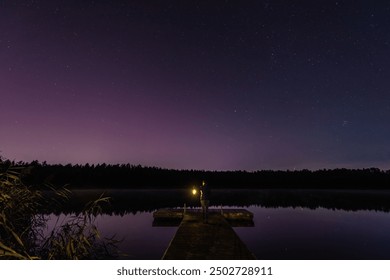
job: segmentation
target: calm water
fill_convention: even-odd
[[[260,259],[390,259],[390,214],[388,210],[390,199],[390,192],[342,191],[243,190],[239,191],[223,190],[213,192],[214,206],[220,208],[244,208],[254,213],[254,227],[235,227],[234,229],[251,251]],[[119,247],[128,259],[160,259],[178,227],[152,227],[154,209],[165,207],[180,207],[184,204],[196,206],[197,201],[187,195],[187,191],[179,190],[162,191],[158,190],[137,191],[111,191],[106,193],[114,199],[111,206],[105,214],[97,218],[97,225],[103,236],[112,237],[122,240]],[[77,191],[71,201],[71,205],[61,213],[49,214],[53,221],[58,218],[62,219],[72,212],[77,212],[84,202],[97,197],[102,191]]]

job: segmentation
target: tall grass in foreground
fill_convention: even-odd
[[[48,186],[51,190],[49,196],[46,191],[41,191],[25,185],[21,179],[21,169],[12,167],[10,162],[0,160],[0,259],[107,259],[115,257],[115,240],[102,238],[95,224],[96,217],[102,213],[102,205],[109,202],[109,198],[102,196],[86,205],[82,212],[69,217],[65,222],[57,222],[54,227],[48,234],[44,234],[49,219],[43,213],[51,207],[58,207],[70,197],[70,191],[63,187],[56,189]]]

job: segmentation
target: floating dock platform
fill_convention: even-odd
[[[232,225],[237,226],[253,226],[253,214],[246,210],[241,209],[215,210],[209,211],[208,223],[203,223],[202,214],[200,210],[169,209],[163,209],[154,212],[154,226],[159,226],[160,222],[165,226],[179,222],[179,227],[176,233],[165,252],[162,259],[173,260],[181,260],[190,259],[195,260],[218,259],[223,260],[246,259],[257,259],[248,249],[233,230]]]
[[[188,209],[178,208],[172,209],[168,208],[166,209],[160,209],[154,212],[153,215],[154,220],[153,222],[153,226],[179,226],[183,218],[186,214],[191,215],[201,215],[201,209]],[[219,214],[225,218],[228,223],[233,227],[254,227],[253,217],[253,213],[250,212],[244,209],[210,209],[208,214],[214,215],[215,213]]]

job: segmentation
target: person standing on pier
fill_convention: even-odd
[[[204,180],[203,180],[201,185],[200,188],[200,201],[202,209],[203,222],[206,223],[208,222],[208,209],[210,201],[209,198],[210,194],[210,190],[208,186]]]

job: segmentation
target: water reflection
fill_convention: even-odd
[[[212,204],[216,207],[232,208],[237,207],[245,208],[254,213],[255,227],[233,228],[258,259],[390,259],[390,217],[389,210],[390,192],[346,191],[327,191],[253,190],[219,190],[212,193]],[[125,191],[109,191],[105,194],[112,197],[112,205],[105,210],[105,214],[97,218],[98,225],[103,235],[123,240],[120,245],[120,250],[128,255],[122,257],[129,259],[160,259],[173,236],[177,227],[152,227],[153,222],[152,211],[165,207],[181,207],[185,203],[189,206],[197,206],[198,202],[184,190],[154,191]],[[57,216],[80,211],[85,202],[99,196],[101,191],[75,191],[70,203],[61,211],[53,211],[50,215],[54,221]]]
[[[360,190],[356,191],[344,190],[337,191],[333,190],[229,190],[213,190],[211,197],[211,204],[215,206],[233,206],[240,207],[259,206],[269,208],[287,207],[298,208],[307,208],[312,209],[323,208],[335,210],[357,211],[358,210],[370,210],[388,212],[390,211],[390,191],[368,191]],[[105,191],[99,190],[75,190],[70,200],[62,209],[53,209],[53,213],[71,213],[81,211],[85,204],[92,199],[96,199],[102,193],[112,198],[112,204],[104,209],[106,214],[113,215],[123,215],[128,213],[149,212],[159,208],[174,207],[183,207],[185,202],[188,207],[199,206],[199,201],[193,196],[189,190],[178,189],[176,190],[109,190]]]
[[[302,208],[272,208],[251,207],[247,210],[253,211],[256,228],[234,228],[239,236],[256,255],[258,259],[390,259],[390,217],[388,213],[371,211],[355,211],[331,210],[320,208],[314,210]]]

